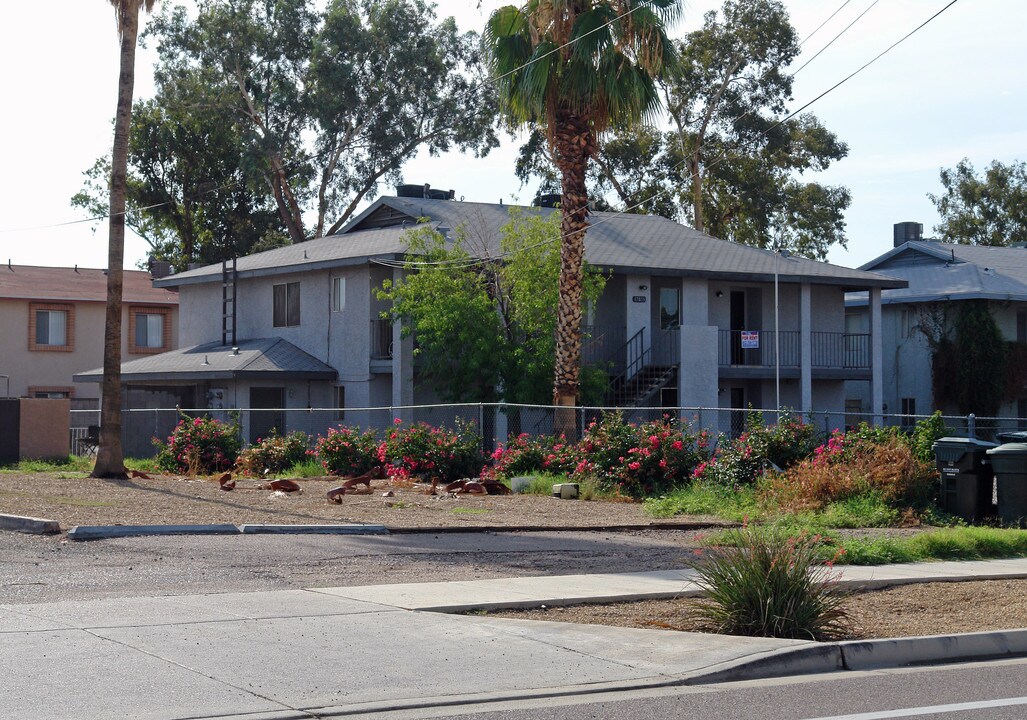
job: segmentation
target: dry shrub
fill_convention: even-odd
[[[830,455],[818,455],[800,462],[784,473],[768,475],[762,486],[764,498],[775,502],[786,510],[796,512],[821,509],[827,505],[869,492],[874,492],[892,506],[922,505],[930,501],[936,491],[937,474],[932,464],[917,459],[908,445],[898,438],[893,437],[880,443],[858,443]]]

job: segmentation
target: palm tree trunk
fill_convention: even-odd
[[[568,112],[557,112],[552,144],[554,156],[562,177],[562,193],[561,256],[556,336],[553,403],[556,407],[554,418],[554,432],[575,440],[577,433],[574,407],[578,399],[580,387],[581,332],[584,268],[584,240],[587,227],[588,199],[585,175],[588,161],[596,148],[589,124],[586,119]]]
[[[121,365],[123,276],[128,144],[134,86],[134,65],[139,15],[139,2],[131,2],[123,13],[121,28],[120,72],[112,162],[110,205],[106,319],[104,342],[104,368],[101,395],[101,423],[100,442],[92,477],[126,477],[121,436]]]

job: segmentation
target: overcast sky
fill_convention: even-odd
[[[937,172],[967,156],[979,169],[995,158],[1004,162],[1027,159],[1027,48],[1022,35],[1027,23],[1027,3],[1010,0],[962,0],[877,63],[809,108],[850,147],[850,156],[820,176],[821,181],[849,186],[854,200],[847,214],[848,251],[835,249],[830,261],[856,267],[890,248],[893,222],[922,221],[929,236],[938,219],[926,193],[941,191]],[[45,6],[56,14],[41,25],[33,3],[11,3],[0,31],[2,119],[5,171],[0,174],[0,194],[5,212],[0,220],[0,259],[27,265],[106,266],[106,222],[44,227],[84,218],[68,201],[82,186],[82,173],[111,146],[118,68],[118,49],[112,7],[102,0],[66,0]],[[872,10],[796,77],[794,107],[801,106],[852,72],[946,5],[950,0],[878,0]],[[406,181],[456,189],[457,196],[476,201],[529,201],[534,188],[520,188],[512,170],[518,142],[514,139],[482,160],[456,155],[416,158],[403,169]],[[842,4],[842,0],[785,0],[800,37],[805,37]],[[481,30],[488,13],[503,3],[495,1],[438,0],[439,15],[453,15],[462,29]],[[875,0],[851,0],[832,22],[806,43],[800,63],[820,49]],[[672,34],[681,35],[701,25],[703,13],[720,5],[715,0],[691,0]],[[141,50],[137,63],[136,98],[152,95],[152,54]],[[126,243],[126,267],[133,267],[146,256],[147,243],[130,235]]]

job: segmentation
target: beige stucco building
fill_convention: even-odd
[[[107,271],[98,269],[9,265],[0,267],[0,377],[0,392],[9,397],[47,397],[70,398],[74,409],[98,409],[99,384],[72,383],[74,373],[102,365],[105,318]],[[177,348],[178,293],[171,289],[153,288],[149,272],[125,271],[123,295],[123,331],[122,358],[129,360]]]

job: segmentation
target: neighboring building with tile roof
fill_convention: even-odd
[[[0,331],[5,339],[0,349],[0,375],[6,376],[10,386],[3,389],[12,397],[70,397],[75,409],[98,409],[99,385],[75,385],[71,379],[75,373],[102,364],[105,319],[107,274],[104,270],[74,267],[39,267],[6,264],[0,266]],[[126,360],[157,354],[176,347],[178,320],[178,292],[167,288],[153,288],[150,273],[126,270],[124,274],[122,355]]]
[[[865,290],[879,297],[882,289],[905,287],[901,280],[718,240],[662,217],[592,212],[585,242],[587,261],[609,276],[603,296],[589,310],[585,359],[609,364],[618,379],[607,400],[616,405],[731,408],[774,407],[776,400],[775,376],[781,372],[781,407],[842,414],[845,379],[878,380],[871,333],[845,333],[844,293]],[[234,272],[222,264],[193,269],[158,280],[156,286],[180,291],[182,352],[167,355],[165,370],[155,372],[154,358],[124,365],[125,382],[157,383],[176,377],[185,358],[206,380],[189,379],[191,399],[224,398],[229,406],[266,408],[277,397],[288,409],[395,407],[436,403],[434,392],[417,381],[412,341],[380,316],[387,308],[372,291],[404,274],[405,233],[423,220],[447,236],[460,227],[467,239],[465,250],[483,257],[498,257],[502,227],[511,221],[510,206],[417,197],[380,197],[338,234],[237,259]],[[234,328],[237,346],[254,339],[280,338],[337,373],[335,379],[315,381],[282,367],[277,380],[216,377],[211,350],[199,351],[213,343],[231,348]],[[549,214],[557,208],[520,208],[517,212]],[[775,328],[775,280],[780,288]]]
[[[926,415],[937,409],[956,415],[956,408],[940,407],[934,396],[932,374],[932,350],[924,331],[924,323],[957,303],[970,300],[985,300],[1006,340],[1027,343],[1027,247],[976,246],[921,239],[922,227],[917,223],[905,222],[894,225],[894,248],[862,266],[861,270],[884,273],[907,281],[908,287],[887,289],[882,292],[883,368],[885,378],[883,403],[888,413],[908,417],[904,424],[912,424],[914,415]],[[869,314],[867,293],[849,293],[846,300],[848,324],[855,332],[866,326]],[[1002,417],[1027,419],[1027,388],[1021,388],[1008,397],[999,412]],[[869,402],[867,386],[852,383],[847,387],[847,398],[852,407]]]

